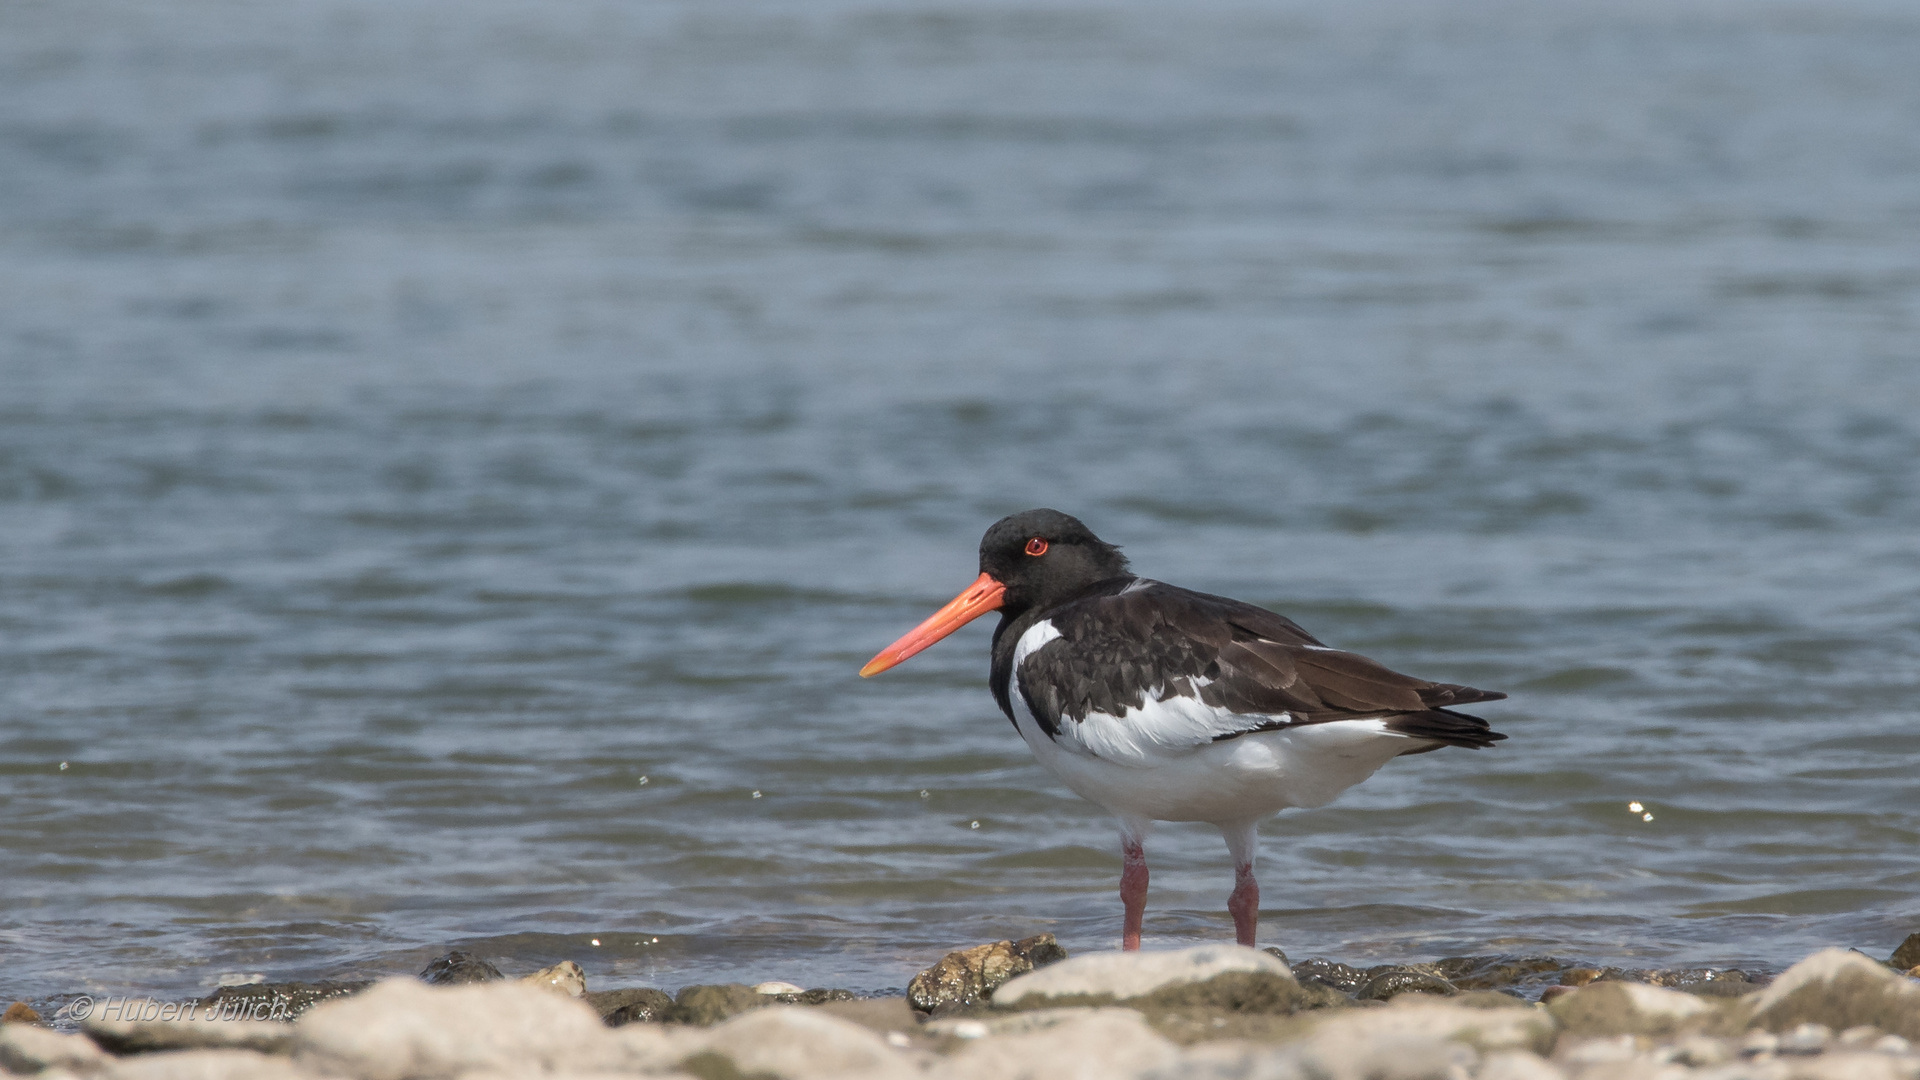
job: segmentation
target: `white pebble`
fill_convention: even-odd
[[[1629,1061],[1637,1056],[1635,1038],[1630,1035],[1622,1035],[1610,1038],[1594,1038],[1581,1043],[1566,1054],[1564,1059],[1567,1063],[1581,1065],[1600,1064]]]
[[[988,1034],[988,1028],[984,1023],[976,1020],[963,1020],[954,1024],[951,1030],[956,1037],[969,1040],[983,1038]]]
[[[1889,1034],[1873,1043],[1871,1049],[1879,1053],[1893,1055],[1906,1055],[1912,1052],[1914,1048],[1911,1042],[1900,1036]]]
[[[1878,1028],[1868,1025],[1849,1027],[1836,1036],[1836,1042],[1840,1047],[1855,1048],[1870,1046],[1884,1034]]]
[[[1827,1026],[1815,1023],[1802,1023],[1779,1039],[1776,1051],[1783,1054],[1814,1055],[1821,1053],[1826,1047],[1832,1035],[1831,1029]]]
[[[1733,1055],[1730,1046],[1722,1040],[1705,1036],[1694,1035],[1686,1038],[1660,1052],[1656,1060],[1697,1068],[1718,1065],[1728,1061]]]
[[[906,1048],[911,1046],[912,1040],[906,1033],[899,1031],[891,1031],[886,1034],[885,1039],[888,1044],[897,1048]]]
[[[1772,1054],[1778,1046],[1779,1040],[1777,1036],[1763,1030],[1755,1030],[1748,1033],[1742,1040],[1739,1048],[1742,1056],[1754,1057]]]
[[[796,994],[804,992],[804,988],[786,981],[767,981],[753,986],[755,992],[766,995],[783,994]]]

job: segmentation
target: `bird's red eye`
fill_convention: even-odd
[[[1024,551],[1030,556],[1041,556],[1049,549],[1048,541],[1035,536],[1026,543]]]

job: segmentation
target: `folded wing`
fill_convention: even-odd
[[[1060,607],[1047,615],[1051,638],[1022,657],[1014,673],[1019,692],[1043,730],[1071,748],[1113,761],[1184,750],[1257,732],[1346,720],[1379,719],[1386,733],[1408,738],[1407,754],[1450,746],[1483,747],[1505,738],[1479,718],[1452,711],[1455,706],[1501,699],[1505,694],[1408,677],[1359,654],[1329,648],[1284,616],[1233,600],[1137,579],[1116,583]]]

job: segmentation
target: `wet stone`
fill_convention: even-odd
[[[1047,933],[1015,941],[1004,940],[950,953],[935,964],[915,975],[908,985],[908,1003],[920,1013],[945,1013],[979,1003],[1010,979],[1067,958],[1066,950],[1059,946],[1053,934]]]
[[[1689,968],[1685,969],[1666,969],[1632,973],[1650,985],[1711,997],[1737,997],[1761,988],[1746,972],[1736,969]]]
[[[832,1002],[854,1001],[858,999],[858,995],[851,990],[841,989],[814,988],[792,993],[779,993],[769,994],[756,988],[756,992],[761,993],[775,1003],[814,1006]]]
[[[1352,995],[1368,980],[1368,973],[1345,964],[1318,958],[1314,958],[1290,965],[1295,977],[1302,985],[1315,984]]]
[[[1431,964],[1434,973],[1461,990],[1514,990],[1541,985],[1556,979],[1571,966],[1567,961],[1553,957],[1468,956],[1444,958]]]
[[[454,950],[430,962],[420,973],[419,980],[432,985],[455,985],[500,980],[504,978],[501,972],[489,962],[464,951]]]
[[[1412,968],[1390,968],[1386,970],[1370,971],[1368,980],[1354,995],[1356,999],[1366,1001],[1384,1001],[1405,993],[1424,993],[1450,997],[1460,992],[1458,988],[1440,976]]]
[[[1920,931],[1908,936],[1892,954],[1889,963],[1894,968],[1903,972],[1908,972],[1912,969],[1920,966]]]
[[[673,997],[655,988],[637,987],[586,993],[582,999],[600,1015],[604,1023],[612,1028],[631,1023],[663,1022],[674,1005]]]
[[[711,984],[685,987],[675,997],[673,1007],[663,1019],[673,1022],[705,1026],[718,1023],[752,1010],[778,1003],[775,996],[762,994],[745,984]]]
[[[0,1015],[0,1023],[40,1023],[42,1019],[39,1013],[23,1002],[16,1001],[6,1008],[4,1015]]]
[[[200,1000],[202,1007],[200,1015],[217,1019],[269,1019],[283,1021],[295,1019],[317,1004],[354,995],[373,985],[372,981],[320,981],[310,982],[263,983],[220,987]]]

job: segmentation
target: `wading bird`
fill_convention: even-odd
[[[1235,884],[1228,903],[1240,945],[1254,945],[1260,895],[1254,873],[1258,823],[1287,807],[1321,807],[1395,757],[1455,746],[1479,749],[1507,737],[1452,707],[1504,698],[1501,693],[1403,676],[1368,658],[1329,647],[1284,616],[1232,599],[1199,593],[1133,575],[1124,556],[1069,514],[1041,508],[1003,518],[987,531],[980,545],[980,576],[954,600],[874,657],[860,672],[869,677],[911,657],[989,610],[1001,612],[991,648],[990,690],[1041,764],[1075,792],[1116,815],[1122,842],[1123,949],[1138,950],[1148,882],[1144,845],[1152,821],[1202,821],[1220,828],[1235,864]]]

